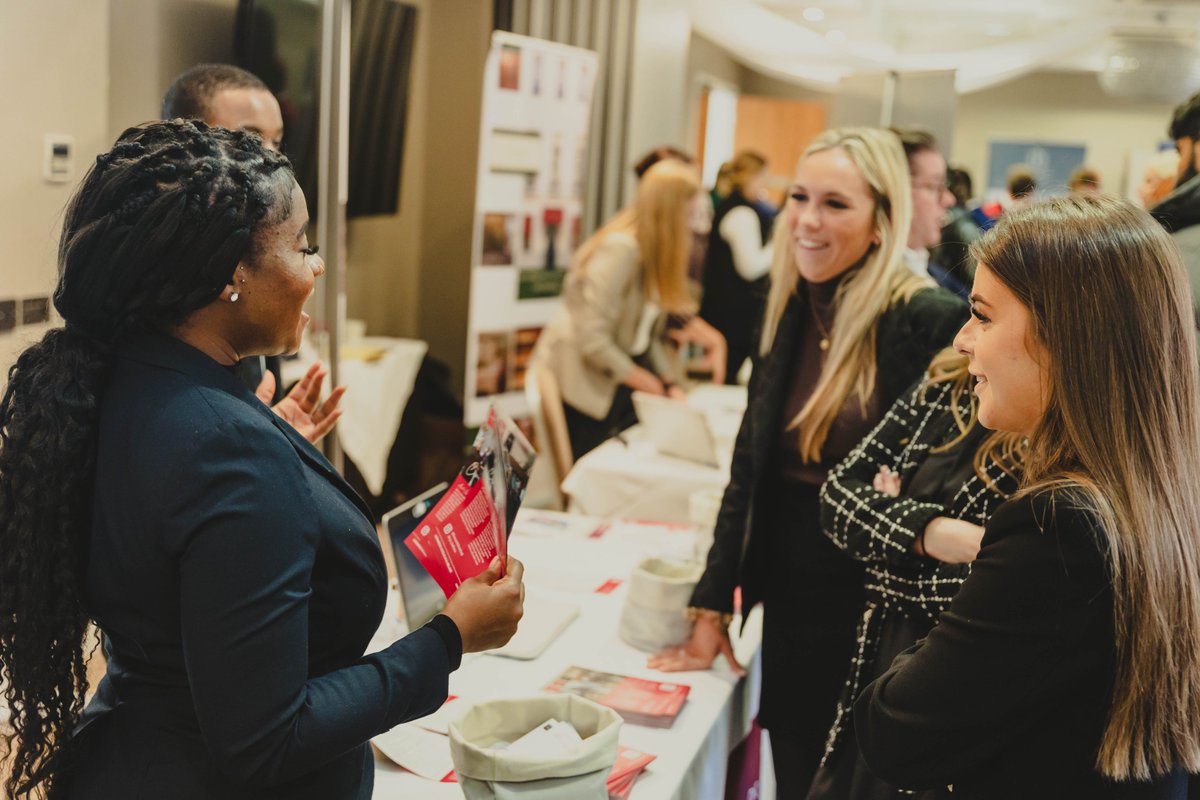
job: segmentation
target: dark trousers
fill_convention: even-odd
[[[622,384],[617,387],[609,413],[602,419],[597,419],[564,402],[563,407],[574,460],[578,460],[585,454],[616,434],[632,426],[637,421],[632,402],[632,389]]]
[[[759,721],[770,733],[779,800],[804,799],[822,756],[855,647],[855,636],[864,596],[862,567],[838,550],[821,532],[819,520],[818,486],[803,484],[785,484],[781,481],[771,500],[762,504],[769,520],[763,528],[770,531],[764,554],[762,676]]]

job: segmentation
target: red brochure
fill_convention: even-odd
[[[571,666],[543,689],[547,691],[580,695],[617,711],[626,722],[651,727],[670,728],[684,704],[691,687],[687,685],[647,680]]]
[[[448,598],[465,580],[481,573],[495,556],[499,556],[502,576],[507,562],[507,538],[523,498],[535,452],[516,424],[493,406],[475,438],[469,460],[444,496],[407,538],[404,543],[435,580]]]

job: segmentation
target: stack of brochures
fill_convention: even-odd
[[[627,723],[657,728],[670,728],[683,706],[690,690],[688,685],[648,680],[572,666],[566,669],[560,676],[545,687],[546,691],[579,695],[617,711]]]
[[[404,543],[449,598],[463,581],[481,573],[495,556],[499,556],[502,573],[507,561],[507,539],[524,496],[535,454],[532,446],[513,421],[493,406],[475,438],[469,459],[453,483],[433,509],[426,514],[418,528],[406,538]]]
[[[629,797],[635,781],[656,757],[624,746],[619,746],[618,754],[614,766],[607,779],[606,785],[610,800],[625,800]]]

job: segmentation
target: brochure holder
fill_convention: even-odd
[[[617,758],[621,717],[613,710],[575,695],[545,695],[526,698],[496,700],[477,704],[449,725],[450,750],[457,778],[467,800],[608,800],[607,780]],[[542,758],[493,748],[496,742],[514,742],[547,719],[556,719],[571,723],[583,739],[571,752],[558,758]]]

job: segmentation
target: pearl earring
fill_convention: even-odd
[[[230,298],[230,302],[236,303],[239,298],[239,292],[236,291],[231,294]]]

